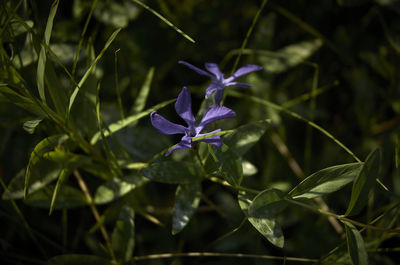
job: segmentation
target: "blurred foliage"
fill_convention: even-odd
[[[144,2],[151,11],[131,0],[54,1],[0,0],[0,176],[3,198],[0,203],[0,253],[2,264],[61,264],[110,264],[103,229],[108,231],[116,261],[133,263],[130,257],[158,253],[173,253],[197,251],[242,253],[322,259],[321,264],[364,264],[368,253],[369,264],[398,264],[399,233],[370,230],[359,232],[352,223],[342,222],[342,234],[336,232],[324,216],[293,205],[284,205],[275,220],[265,216],[266,226],[257,222],[256,203],[271,204],[282,199],[280,192],[310,191],[311,184],[296,185],[307,175],[312,186],[322,170],[341,163],[359,173],[359,164],[329,137],[282,110],[290,110],[324,128],[364,161],[372,150],[380,148],[380,158],[371,165],[388,191],[378,184],[359,178],[367,186],[367,194],[347,186],[323,198],[334,213],[345,214],[349,202],[360,198],[368,206],[358,211],[353,220],[368,224],[381,215],[373,225],[385,228],[399,228],[400,176],[399,161],[400,93],[400,0],[343,0],[307,1],[269,0],[262,11],[244,50],[240,48],[262,1],[235,1],[150,0]],[[161,136],[150,126],[149,114],[156,109],[170,120],[179,123],[171,104],[182,87],[190,84],[194,108],[199,110],[207,80],[176,63],[182,59],[200,67],[206,62],[218,62],[222,71],[229,75],[239,54],[240,64],[262,64],[265,70],[241,78],[253,86],[247,90],[229,87],[225,103],[237,113],[237,117],[220,123],[227,129],[240,128],[222,139],[230,148],[227,152],[214,150],[217,159],[226,162],[221,170],[237,179],[225,178],[229,183],[263,191],[254,198],[245,193],[239,195],[232,189],[211,181],[195,182],[190,188],[187,183],[196,178],[200,168],[184,159],[189,153],[177,152],[166,158],[158,155],[176,142],[178,138]],[[230,257],[169,258],[135,261],[140,264],[265,264],[263,259]],[[278,231],[278,236],[265,238],[258,232],[267,226]],[[355,179],[345,174],[340,175],[340,188]],[[252,100],[250,96],[277,104],[281,109]],[[211,172],[216,167],[209,158],[204,167]],[[100,212],[97,221],[92,215],[93,204]],[[156,16],[155,11],[169,21],[172,27]],[[181,30],[196,42],[190,41],[175,29]],[[367,253],[357,251],[364,242]],[[283,264],[278,260],[268,260],[268,264]],[[199,145],[200,153],[209,149],[203,145]],[[85,196],[85,186],[93,198]],[[70,96],[77,93],[72,106]],[[327,181],[334,179],[328,170]],[[248,136],[243,145],[238,141]],[[250,222],[242,222],[246,214]],[[331,193],[320,187],[323,194]],[[54,20],[48,18],[55,11]],[[347,251],[345,233],[349,242]],[[336,246],[336,251],[326,256]],[[76,253],[67,257],[59,255]]]

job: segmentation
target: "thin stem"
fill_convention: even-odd
[[[389,228],[384,228],[371,225],[362,223],[334,213],[321,209],[317,209],[309,205],[295,200],[289,199],[284,199],[290,203],[297,205],[310,210],[314,212],[322,214],[327,216],[331,216],[339,220],[349,222],[357,226],[362,227],[366,229],[369,229],[379,231],[389,232],[398,233],[400,232],[400,228],[393,229]]]
[[[261,192],[261,191],[253,189],[240,186],[233,186],[226,181],[221,179],[217,177],[211,176],[207,176],[207,179],[213,182],[218,183],[225,186],[232,188],[232,189],[244,191],[249,193],[258,194]]]
[[[74,176],[75,176],[82,191],[85,195],[90,207],[93,214],[95,218],[96,222],[100,223],[99,221],[101,217],[97,209],[92,196],[91,195],[85,182],[80,174],[76,169],[74,172]],[[107,248],[113,260],[116,262],[116,258],[111,244],[110,238],[103,224],[104,223],[101,223],[100,228],[101,233],[106,243]]]
[[[318,125],[311,121],[310,121],[296,113],[289,110],[271,102],[264,99],[261,99],[257,97],[251,96],[246,95],[235,91],[229,90],[228,94],[234,97],[243,98],[245,98],[258,103],[274,109],[281,112],[284,112],[293,117],[304,122],[310,126],[316,129],[325,135],[332,140],[350,155],[358,162],[362,162],[353,152],[331,134],[327,131]]]
[[[301,258],[293,257],[285,257],[266,255],[249,254],[237,253],[232,253],[210,252],[189,252],[185,253],[167,253],[153,254],[141,256],[138,256],[131,258],[135,261],[145,260],[162,259],[166,259],[180,257],[193,257],[197,258],[204,257],[224,257],[245,258],[261,259],[272,260],[295,261],[300,262],[318,262],[318,259]]]
[[[241,57],[244,49],[246,46],[249,39],[262,11],[268,0],[263,0],[263,1],[254,18],[253,19],[252,23],[241,46],[240,49],[238,56],[237,55],[231,74],[232,76],[237,67]]]

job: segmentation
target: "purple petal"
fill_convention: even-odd
[[[240,82],[230,82],[225,85],[227,86],[236,86],[244,88],[250,88],[251,86],[251,85],[246,83]]]
[[[192,112],[191,97],[190,93],[187,87],[183,87],[183,88],[178,97],[175,103],[175,109],[177,113],[181,118],[185,120],[185,121],[189,126],[190,127],[194,127],[195,125],[195,119]]]
[[[214,79],[214,76],[213,76],[207,72],[191,64],[184,61],[178,61],[178,63],[182,64],[193,70],[199,74],[207,76],[213,79]]]
[[[224,88],[223,84],[222,84],[219,82],[212,82],[208,88],[206,90],[205,98],[207,98],[215,91],[219,90],[223,90]]]
[[[157,129],[160,133],[168,135],[173,134],[185,134],[186,129],[184,126],[170,122],[160,115],[155,112],[157,111],[153,111],[150,116],[152,125]]]
[[[239,77],[251,72],[256,71],[258,71],[264,68],[262,66],[254,65],[246,65],[241,67],[232,75],[232,76],[226,79],[226,82],[230,82],[234,80]]]
[[[217,105],[214,105],[205,113],[199,125],[196,129],[199,133],[200,132],[209,124],[213,122],[221,119],[230,118],[236,116],[236,113],[232,110],[226,107]]]
[[[182,149],[191,148],[191,137],[185,135],[185,136],[182,137],[181,142],[177,144],[177,145],[170,149],[169,149],[165,155],[166,156],[167,156],[173,151],[178,149]]]
[[[224,75],[220,70],[217,64],[213,63],[206,63],[205,66],[206,69],[210,72],[214,74],[217,78],[219,80],[223,79]]]
[[[219,135],[217,136],[212,136],[208,138],[207,138],[199,141],[205,142],[212,145],[221,146],[222,144],[222,140],[221,140]],[[220,132],[221,130],[222,129],[218,129],[216,130],[208,133],[202,134],[197,135],[200,136],[211,134],[216,132]]]

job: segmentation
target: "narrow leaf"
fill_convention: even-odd
[[[266,130],[268,125],[268,121],[259,121],[255,122],[249,123],[248,124],[241,126],[235,130],[232,134],[226,135],[223,139],[224,143],[229,146],[230,149],[240,156],[243,156],[252,146],[258,142]]]
[[[143,169],[141,172],[144,176],[154,181],[172,184],[183,184],[195,182],[197,181],[197,172],[194,164],[184,162],[168,161],[166,162],[162,162],[154,163]]]
[[[43,160],[42,157],[45,153],[50,151],[56,147],[56,146],[61,144],[68,140],[68,135],[54,135],[44,139],[38,143],[32,152],[28,164],[26,171],[25,180],[24,190],[23,194],[26,199],[28,193],[28,189],[30,185],[34,187],[35,190],[39,189],[43,187],[53,180],[56,173],[58,177],[58,173],[59,169],[53,166],[51,167],[47,167],[48,162],[47,164],[44,160],[42,163],[39,163],[40,160]],[[32,184],[30,179],[34,172],[36,173],[36,177]],[[40,170],[46,167],[45,172]],[[37,174],[41,174],[40,176]],[[17,195],[17,193],[14,194]]]
[[[49,43],[53,26],[53,24],[54,18],[58,8],[59,0],[55,0],[52,5],[51,8],[47,22],[44,35],[44,45],[41,46],[41,50],[39,56],[37,71],[37,84],[40,97],[43,101],[46,101],[45,97],[44,78],[46,62],[46,46],[49,46]]]
[[[340,189],[355,179],[363,167],[363,163],[352,163],[348,164],[338,165],[323,169],[311,175],[305,179],[293,189],[288,193],[294,199],[309,199],[319,197],[336,191]]]
[[[84,193],[78,189],[64,184],[63,188],[58,191],[57,198],[54,203],[53,209],[69,209],[88,205],[87,199]],[[55,189],[54,185],[51,185],[29,195],[25,202],[30,205],[36,207],[48,209],[50,208],[53,195],[53,190]]]
[[[184,37],[193,43],[195,43],[195,41],[189,36],[165,18],[160,14],[145,4],[139,0],[131,0],[134,2],[138,4],[147,10],[152,13],[165,23],[176,31]]]
[[[56,200],[59,194],[60,189],[62,185],[63,185],[65,181],[71,173],[71,171],[67,169],[69,168],[64,168],[61,172],[56,184],[56,186],[55,186],[51,200],[49,212],[49,215],[51,215],[54,209]]]
[[[172,223],[172,234],[174,235],[180,232],[188,223],[198,207],[200,202],[201,194],[201,186],[199,182],[194,182],[189,184],[182,184],[177,187],[175,199],[174,209]]]
[[[153,79],[155,68],[151,67],[147,74],[145,81],[142,86],[140,91],[131,110],[132,114],[136,114],[141,112],[144,108],[150,91],[151,84]]]
[[[366,204],[368,199],[370,190],[372,189],[375,184],[375,180],[378,176],[379,172],[380,158],[379,150],[377,149],[370,154],[367,158],[361,171],[356,178],[353,184],[351,197],[349,205],[347,210],[345,214],[346,216],[350,216],[358,214]]]
[[[69,113],[71,109],[77,95],[80,89],[94,69],[100,59],[101,59],[105,52],[107,50],[118,34],[120,32],[121,28],[120,28],[113,32],[113,33],[107,41],[103,49],[102,50],[92,63],[78,84],[73,92],[70,97],[68,111]]]
[[[1,99],[8,102],[13,104],[34,114],[39,117],[44,117],[48,115],[31,99],[27,97],[23,96],[6,86],[0,86],[0,91]]]
[[[128,262],[132,257],[135,242],[134,238],[135,234],[134,216],[134,212],[132,208],[126,205],[121,208],[118,220],[116,221],[114,229],[112,235],[112,247],[114,251],[115,255],[117,259],[123,262]]]
[[[141,176],[134,175],[121,178],[114,178],[111,180],[106,182],[102,185],[97,188],[94,198],[94,202],[97,204],[101,204],[108,203],[127,194],[127,193],[149,181],[148,179]]]
[[[124,119],[118,121],[109,125],[107,131],[104,131],[104,136],[106,137],[110,135],[110,132],[114,133],[124,128],[140,119],[144,117],[147,117],[152,112],[159,109],[164,107],[174,102],[175,102],[176,99],[170,99],[172,100],[165,101],[159,104],[140,113],[132,115]],[[93,145],[101,138],[101,134],[102,133],[98,132],[92,137],[91,142],[92,146]]]
[[[355,227],[354,225],[346,221],[342,221],[345,225],[346,234],[348,250],[353,265],[368,265],[368,258],[367,251],[365,246],[364,241],[360,233]]]

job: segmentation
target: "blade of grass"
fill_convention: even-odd
[[[117,98],[119,108],[120,112],[121,119],[124,119],[125,117],[121,96],[119,88],[118,71],[118,58],[117,54],[120,50],[121,49],[117,49],[115,52],[114,57],[115,55],[115,61],[114,59],[115,65],[114,64],[115,70],[115,86]]]
[[[69,168],[64,168],[61,172],[58,179],[55,187],[53,193],[49,211],[49,216],[51,215],[54,209],[55,204],[57,197],[58,194],[61,187],[65,181],[71,173],[68,169]]]
[[[121,30],[123,28],[120,28],[113,32],[113,33],[107,41],[104,47],[100,53],[92,63],[78,84],[75,89],[70,98],[69,103],[68,112],[68,116],[71,109],[77,95],[80,89],[87,79],[94,69],[100,59],[101,59],[105,52],[109,47],[116,37]]]
[[[43,101],[46,101],[45,95],[44,78],[46,62],[46,49],[42,44],[41,48],[38,61],[37,72],[37,82],[38,90],[40,97]],[[44,42],[48,47],[50,39],[53,26],[53,22],[56,14],[59,2],[59,0],[55,0],[52,5],[50,11],[45,30],[44,37]]]
[[[191,42],[194,43],[196,42],[189,36],[176,26],[157,12],[139,0],[131,0],[134,2],[147,10],[157,17],[180,34],[185,38]]]
[[[176,101],[176,99],[172,99],[163,102],[159,104],[140,113],[132,115],[124,119],[118,121],[108,126],[108,131],[104,131],[104,136],[106,137],[110,135],[110,132],[114,133],[126,127],[136,121],[142,118],[147,116],[152,112],[159,109],[164,107]],[[101,137],[100,132],[97,132],[92,138],[90,142],[93,146],[100,138]]]
[[[132,114],[136,114],[141,112],[144,108],[150,91],[151,84],[153,79],[155,68],[151,67],[148,72],[145,80],[142,86],[138,96],[137,96],[134,104],[132,108]]]
[[[249,29],[246,34],[246,36],[240,48],[238,55],[235,60],[234,65],[231,72],[231,75],[233,75],[237,67],[243,52],[244,48],[245,48],[250,37],[256,24],[258,21],[259,17],[265,6],[268,1],[269,0],[263,0],[263,1],[255,16]]]

